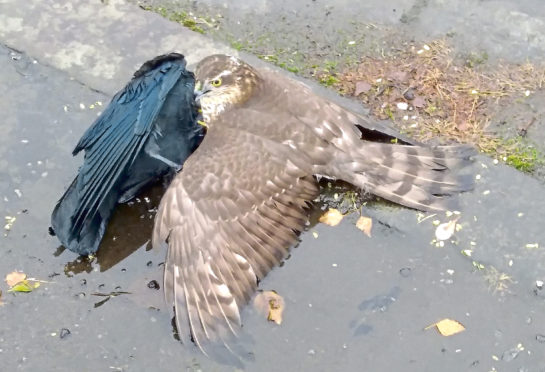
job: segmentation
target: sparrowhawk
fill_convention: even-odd
[[[185,160],[203,138],[203,127],[197,124],[197,111],[194,100],[194,75],[185,69],[186,63],[183,54],[171,53],[146,62],[134,75],[132,80],[114,96],[105,110],[84,134],[73,151],[74,156],[82,150],[86,151],[84,161],[77,176],[57,204],[51,218],[53,230],[65,247],[79,254],[86,255],[96,252],[116,203],[130,200],[145,186],[161,176],[178,171]]]
[[[467,146],[443,146],[433,148],[418,146],[378,143],[363,140],[357,126],[388,132],[384,127],[377,127],[367,119],[315,94],[305,85],[272,70],[255,68],[237,58],[223,55],[213,55],[204,59],[197,65],[195,75],[202,94],[198,97],[207,131],[204,140],[174,179],[163,197],[155,220],[153,246],[168,244],[164,275],[164,288],[167,304],[173,309],[180,338],[185,342],[192,340],[205,354],[212,345],[223,344],[229,348],[229,338],[239,331],[241,324],[240,311],[253,295],[259,281],[286,257],[289,247],[294,244],[307,219],[305,208],[318,194],[317,175],[345,181],[386,199],[410,207],[427,211],[443,210],[449,207],[454,194],[472,189],[474,177],[461,175],[460,170],[471,164],[472,149]]]

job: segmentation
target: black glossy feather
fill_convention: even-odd
[[[85,150],[84,162],[77,176],[58,203],[52,214],[52,226],[61,243],[70,250],[82,254],[90,254],[96,252],[105,230],[106,225],[117,203],[130,200],[146,185],[172,172],[178,171],[185,160],[199,144],[203,137],[203,128],[196,121],[197,114],[193,99],[194,85],[194,75],[185,69],[186,63],[182,54],[174,53],[158,57],[145,63],[134,75],[133,79],[113,97],[110,103],[101,115],[84,134],[74,149],[73,155]]]

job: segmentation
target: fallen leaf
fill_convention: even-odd
[[[371,89],[371,85],[368,83],[364,81],[358,81],[355,83],[355,87],[354,96],[357,96],[362,93],[366,93]]]
[[[461,131],[465,131],[468,127],[468,123],[466,121],[462,121],[464,122],[456,123],[456,125],[457,129]]]
[[[21,282],[25,280],[27,276],[26,274],[22,272],[15,271],[6,275],[5,280],[8,286],[12,287]]]
[[[446,318],[425,328],[426,330],[435,326],[441,335],[446,336],[450,336],[461,332],[465,330],[465,328],[460,322],[450,319]]]
[[[422,97],[418,96],[415,96],[412,102],[412,105],[415,107],[420,108],[424,107],[426,102],[425,101]]]
[[[393,71],[387,76],[388,80],[393,81],[401,82],[405,82],[407,81],[409,76],[407,72],[403,71]]]
[[[326,212],[319,218],[319,222],[326,224],[330,226],[335,226],[339,224],[342,221],[343,217],[342,213],[338,210],[333,208],[331,208]]]
[[[356,225],[356,227],[366,234],[369,237],[371,237],[372,221],[372,219],[368,217],[362,216],[357,220]]]
[[[5,217],[5,221],[6,223],[4,227],[5,233],[4,231],[4,236],[7,236],[13,226],[14,222],[16,221],[16,217],[6,216]]]
[[[435,232],[435,235],[437,239],[442,241],[444,240],[448,240],[453,234],[455,230],[457,221],[459,219],[454,219],[454,220],[438,225]]]
[[[32,283],[26,280],[17,283],[8,290],[8,292],[30,292],[40,286],[40,282],[36,282]]]
[[[262,291],[255,296],[254,303],[254,307],[261,313],[266,316],[268,321],[272,321],[279,325],[281,324],[282,320],[282,313],[284,309],[285,305],[283,298],[274,291]]]

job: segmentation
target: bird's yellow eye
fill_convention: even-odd
[[[222,83],[222,82],[221,78],[216,78],[218,79],[215,79],[211,81],[211,85],[215,87],[219,87]]]

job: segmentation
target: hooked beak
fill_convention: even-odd
[[[202,96],[203,95],[209,91],[209,89],[204,89],[202,81],[196,81],[194,89],[194,99],[196,103],[200,106],[200,99]]]

